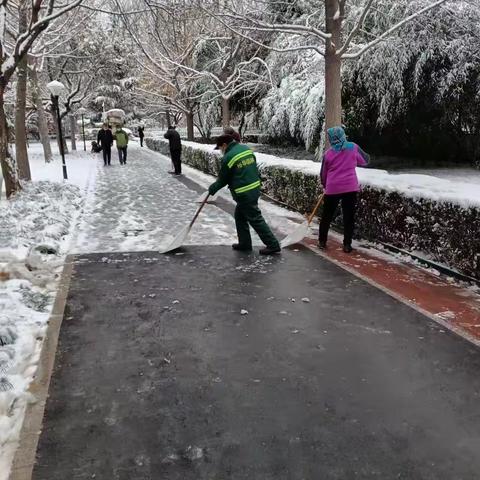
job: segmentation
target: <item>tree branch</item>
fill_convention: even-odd
[[[407,17],[389,29],[385,32],[379,37],[372,41],[366,44],[357,51],[355,52],[342,54],[342,59],[356,59],[363,55],[363,54],[383,41],[389,37],[393,33],[401,28],[406,24],[411,21],[423,14],[447,2],[453,0],[437,0],[437,1]]]

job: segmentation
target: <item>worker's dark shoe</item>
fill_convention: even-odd
[[[262,255],[271,255],[276,254],[281,252],[281,248],[280,246],[277,246],[273,247],[266,247],[259,250],[259,253]]]
[[[232,245],[232,249],[238,251],[252,251],[252,246],[245,245],[241,245],[237,243]]]
[[[326,242],[322,241],[319,241],[318,244],[318,248],[321,250],[326,250],[327,246]]]
[[[343,249],[344,252],[347,253],[351,253],[353,250],[352,246],[349,244],[344,244]]]

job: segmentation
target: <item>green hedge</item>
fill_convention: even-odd
[[[398,193],[365,186],[361,190],[357,219],[356,237],[372,241],[387,243],[407,251],[423,252],[436,262],[444,264],[465,274],[480,280],[480,209],[475,207],[465,208],[459,205],[447,202],[439,202],[426,198],[411,198]],[[300,212],[307,212],[311,211],[318,197],[318,176],[280,166],[262,166],[261,173],[263,182],[262,189],[269,196]],[[217,176],[221,160],[218,155],[188,146],[184,146],[182,159],[184,163],[205,173]],[[160,139],[147,138],[146,143],[149,148],[164,154],[169,154],[168,142]],[[341,220],[339,215],[338,224]]]

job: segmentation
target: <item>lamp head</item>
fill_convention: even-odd
[[[48,82],[47,87],[50,92],[54,97],[58,97],[62,94],[65,89],[65,87],[61,82],[57,81],[53,81],[49,83]]]

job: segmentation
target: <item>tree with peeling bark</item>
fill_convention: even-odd
[[[203,1],[198,3],[234,34],[239,35],[257,45],[275,52],[285,53],[311,50],[324,57],[325,99],[325,129],[342,124],[342,65],[347,61],[354,61],[370,50],[386,40],[405,25],[452,0],[405,0],[403,12],[393,24],[372,36],[368,35],[369,23],[378,21],[379,13],[388,17],[392,2],[384,0],[325,0],[321,2],[304,1],[280,2],[265,0],[253,0],[242,3],[225,2],[219,11],[218,1],[207,7]],[[285,47],[280,47],[275,44],[275,37],[281,35],[291,37],[293,42]],[[260,32],[265,35],[263,41],[254,36]]]
[[[10,42],[7,37],[14,37],[11,27],[14,23],[16,2],[12,2],[8,0],[0,0],[0,159],[7,197],[9,197],[21,188],[16,162],[9,149],[9,129],[5,109],[4,98],[13,76],[19,65],[25,58],[35,42],[44,31],[55,21],[63,15],[82,4],[83,0],[60,1],[52,0],[33,0],[30,4],[28,26],[26,30]]]

